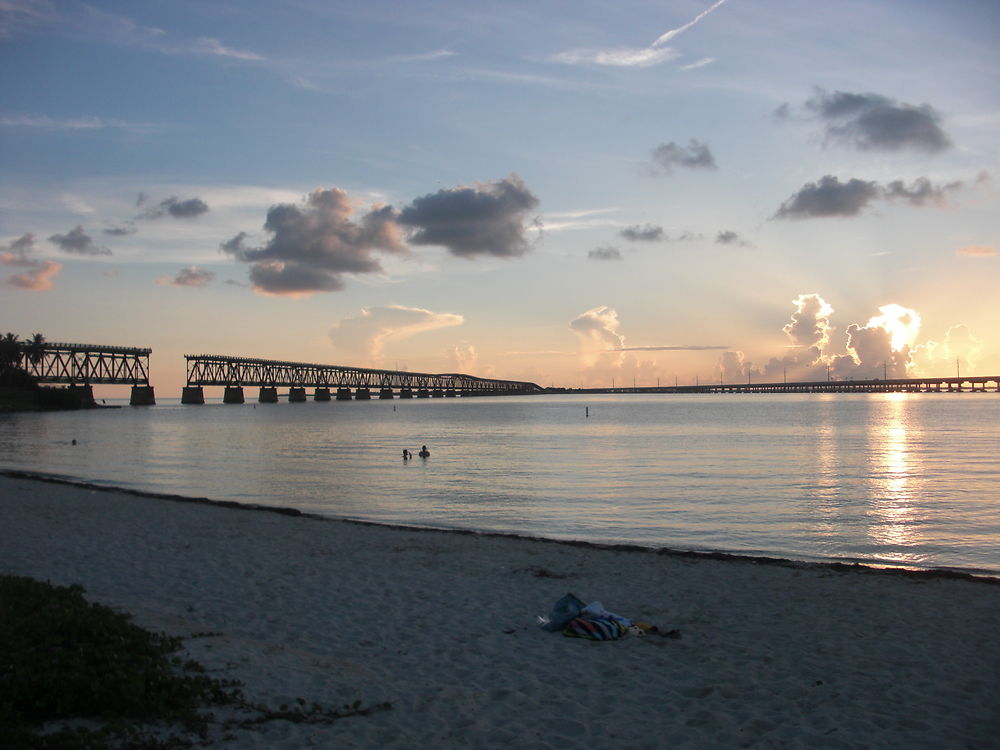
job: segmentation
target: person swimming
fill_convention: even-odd
[[[419,453],[418,454],[421,458],[425,458],[429,457],[430,453],[426,445],[423,445]]]

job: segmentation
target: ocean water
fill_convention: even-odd
[[[473,529],[535,536],[816,560],[837,560],[927,568],[959,568],[1000,575],[1000,394],[961,394],[668,395],[558,396],[346,402],[184,406],[165,400],[156,406],[39,414],[0,415],[0,467],[150,491],[288,507],[328,516],[431,527]],[[404,447],[416,452],[424,443],[431,449],[431,458],[402,461]]]

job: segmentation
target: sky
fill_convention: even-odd
[[[1000,5],[993,0],[905,1],[704,0],[531,2],[173,0],[167,3],[0,0],[0,331],[64,342],[150,347],[151,381],[159,397],[177,395],[185,381],[184,354],[214,354],[427,372],[457,372],[565,387],[1000,374]]]

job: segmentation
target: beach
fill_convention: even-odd
[[[85,587],[89,599],[129,612],[141,626],[186,638],[185,649],[215,676],[240,680],[251,700],[276,705],[302,699],[331,705],[391,702],[393,709],[325,725],[272,722],[213,744],[233,748],[559,748],[583,744],[599,748],[996,748],[1000,739],[1000,586],[997,581],[830,565],[694,556],[482,534],[423,530],[334,520],[0,475],[0,572]],[[544,631],[536,622],[567,592],[665,632],[596,643]]]

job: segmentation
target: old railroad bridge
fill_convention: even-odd
[[[438,397],[516,395],[540,393],[544,390],[534,383],[482,378],[461,374],[431,374],[392,370],[386,370],[211,355],[184,355],[187,362],[187,383],[182,394],[182,404],[204,404],[203,386],[223,386],[225,403],[243,403],[245,386],[259,387],[258,400],[263,403],[278,402],[278,387],[288,387],[289,402],[307,401],[306,389],[313,389],[315,401],[344,400],[369,400],[375,392],[380,399]]]

